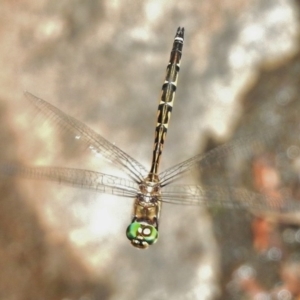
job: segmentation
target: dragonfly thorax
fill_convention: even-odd
[[[161,190],[160,185],[156,182],[150,181],[146,179],[146,180],[139,185],[140,192],[138,198],[142,201],[151,202],[155,202],[160,200],[161,194]]]

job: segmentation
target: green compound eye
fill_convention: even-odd
[[[127,228],[126,233],[128,239],[131,240],[136,238],[138,233],[138,231],[140,227],[140,223],[136,222],[131,223]]]
[[[158,233],[157,229],[153,226],[146,223],[132,222],[128,227],[126,232],[127,238],[131,241],[134,246],[141,248],[145,248],[149,245],[153,244],[157,241],[158,237]]]

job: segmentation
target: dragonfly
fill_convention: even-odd
[[[157,242],[159,235],[159,228],[160,214],[163,203],[184,205],[233,207],[261,210],[275,210],[282,209],[282,203],[265,195],[238,188],[204,187],[197,185],[171,184],[196,167],[201,171],[214,164],[235,151],[250,151],[257,148],[262,140],[266,140],[272,136],[267,134],[256,135],[255,138],[247,136],[217,147],[206,153],[197,155],[159,173],[159,166],[173,107],[180,68],[184,38],[184,27],[179,27],[176,32],[159,101],[151,166],[149,172],[145,167],[114,144],[110,142],[83,123],[52,105],[28,92],[25,92],[25,96],[35,108],[53,123],[89,148],[93,153],[97,154],[124,172],[129,177],[123,178],[90,170],[72,168],[31,166],[11,164],[7,164],[1,168],[6,175],[21,176],[36,179],[50,180],[75,186],[95,190],[101,193],[134,199],[131,221],[126,231],[126,236],[134,247],[141,249],[145,249]],[[289,207],[293,209],[293,205],[289,202]],[[252,142],[249,147],[249,138]]]

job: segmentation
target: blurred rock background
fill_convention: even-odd
[[[161,170],[188,158],[216,144],[230,140],[238,128],[238,136],[243,135],[242,128],[247,132],[258,131],[274,119],[272,109],[293,113],[293,126],[287,127],[297,129],[299,61],[299,2],[286,0],[270,1],[143,1],[33,1],[1,1],[0,6],[0,83],[1,161],[16,161],[31,165],[48,165],[90,169],[122,176],[118,171],[97,159],[35,113],[23,95],[23,91],[27,90],[51,103],[88,125],[146,166],[150,164],[157,103],[175,32],[178,26],[185,26],[186,34],[178,89],[170,128],[162,160]],[[232,210],[223,215],[209,214],[203,209],[164,205],[158,243],[146,251],[138,251],[130,246],[125,236],[125,230],[131,215],[131,201],[112,197],[50,183],[3,177],[1,181],[0,222],[0,299],[146,299],[243,299],[251,294],[248,288],[233,281],[241,264],[254,257],[260,260],[259,251],[249,251],[253,246],[250,220],[246,227],[243,222],[251,217]],[[225,180],[212,175],[215,184],[240,184],[245,164],[236,159],[228,168],[237,174]],[[262,276],[268,283],[260,282],[261,290],[272,291],[280,280],[280,269],[274,270],[274,260],[266,260],[271,269],[265,268],[267,274],[278,274],[277,278]],[[256,272],[245,272],[248,280]],[[290,124],[290,119],[282,118],[283,124]],[[289,140],[282,144],[288,147],[292,145]],[[297,139],[296,129],[292,135]]]

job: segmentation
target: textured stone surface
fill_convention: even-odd
[[[256,83],[262,66],[269,71],[286,64],[296,51],[298,28],[297,17],[298,7],[294,7],[292,1],[162,1],[37,1],[6,1],[0,5],[0,61],[1,69],[0,84],[1,160],[17,161],[32,165],[48,165],[87,168],[117,175],[121,174],[99,161],[32,111],[22,93],[26,89],[82,121],[147,166],[150,162],[157,102],[175,31],[179,25],[187,29],[177,96],[162,162],[162,169],[192,156],[203,149],[208,135],[223,141],[230,137],[243,112],[241,103],[242,95]],[[131,201],[98,195],[93,192],[67,188],[56,184],[4,178],[1,182],[0,237],[0,296],[6,299],[169,299],[212,299],[222,292],[218,285],[220,248],[216,245],[209,217],[203,209],[165,205],[162,215],[159,242],[147,251],[138,251],[130,246],[124,234],[131,212]],[[228,222],[234,229],[241,225],[233,212]],[[231,230],[233,240],[240,234]]]

